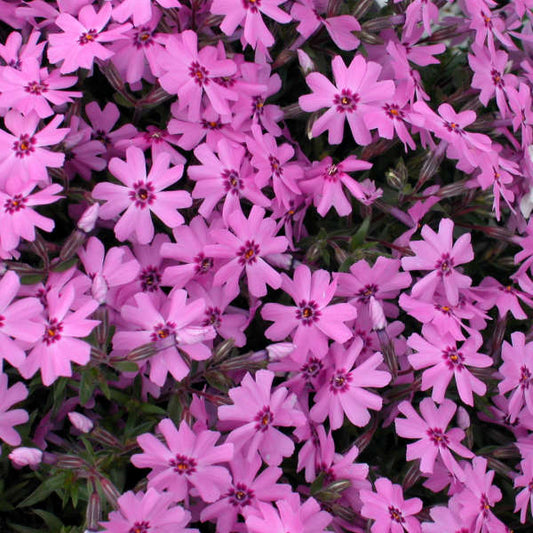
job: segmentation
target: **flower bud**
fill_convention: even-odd
[[[266,347],[267,354],[270,360],[279,360],[284,358],[294,351],[295,347],[294,343],[284,342],[272,344]]]
[[[370,298],[369,305],[370,316],[374,330],[380,330],[384,329],[387,325],[386,317],[385,317],[382,305],[375,297],[371,296]]]
[[[466,430],[469,426],[470,428],[470,418],[467,411],[461,406],[459,406],[457,412],[456,418],[458,427],[463,430]]]
[[[77,223],[77,227],[83,232],[87,233],[93,230],[96,222],[98,218],[99,208],[99,203],[94,203],[89,206],[84,212]]]
[[[68,413],[69,420],[73,425],[74,427],[83,433],[88,433],[94,428],[94,423],[87,417],[77,412],[73,411]]]
[[[101,272],[97,272],[93,280],[91,289],[92,295],[96,301],[100,304],[105,303],[107,296],[108,290],[108,286],[106,281]]]
[[[34,467],[41,463],[43,452],[36,448],[22,447],[18,447],[13,450],[8,457],[16,467],[30,466]]]
[[[304,75],[306,75],[315,70],[316,70],[315,64],[306,52],[301,49],[297,49],[298,58],[299,62]]]

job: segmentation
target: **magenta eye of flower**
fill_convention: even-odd
[[[22,196],[20,193],[10,198],[7,199],[4,204],[4,209],[7,214],[12,214],[21,210],[25,208],[25,204],[27,203],[27,198]]]
[[[330,380],[330,391],[335,394],[345,392],[349,389],[349,384],[352,379],[351,373],[346,373],[343,369],[333,374]]]
[[[522,389],[528,389],[532,381],[531,377],[531,373],[529,369],[525,366],[520,367],[520,375],[519,382]]]
[[[203,85],[207,85],[209,81],[209,73],[207,69],[201,65],[196,61],[189,66],[189,76],[194,79],[197,84],[201,86]]]
[[[308,363],[302,366],[301,371],[305,376],[307,380],[316,377],[320,372],[323,368],[323,362],[316,358],[311,358]]]
[[[96,130],[92,136],[92,138],[101,142],[105,145],[107,146],[111,144],[111,139],[110,139],[105,131],[101,129],[97,130]]]
[[[153,185],[149,182],[144,182],[140,181],[133,184],[133,191],[130,191],[129,195],[130,199],[134,201],[136,208],[144,209],[148,205],[152,204],[156,198]]]
[[[232,505],[238,507],[243,507],[249,505],[254,497],[254,491],[242,483],[238,483],[230,489],[227,495]]]
[[[451,309],[449,306],[445,305],[443,306],[436,306],[436,309],[447,315],[451,315]]]
[[[270,154],[269,159],[269,160],[273,174],[274,174],[279,177],[281,176],[283,172],[283,168],[282,168],[279,160],[275,157],[271,155]]]
[[[20,136],[19,140],[15,141],[13,145],[13,149],[17,157],[21,158],[25,156],[29,156],[32,151],[33,153],[35,149],[34,146],[36,140],[34,137],[27,134],[24,134]]]
[[[140,49],[140,48],[149,46],[153,44],[152,32],[147,29],[149,28],[143,27],[135,34],[134,39],[134,44],[136,48]]]
[[[445,360],[447,367],[451,370],[455,369],[460,370],[463,368],[464,358],[463,354],[454,348],[448,347],[443,353],[443,359]]]
[[[63,328],[62,323],[57,321],[55,318],[50,320],[45,329],[45,332],[43,336],[43,341],[48,345],[52,344],[57,341],[61,339],[61,335],[60,334]]]
[[[357,109],[357,104],[361,98],[356,94],[352,93],[349,89],[343,89],[340,94],[334,96],[333,102],[336,107],[337,112],[341,113],[346,112],[351,113]]]
[[[161,281],[161,275],[158,268],[154,266],[146,266],[142,271],[140,275],[140,280],[143,291],[148,292],[153,292],[157,290]]]
[[[173,468],[174,472],[176,472],[180,475],[184,475],[195,473],[197,464],[195,459],[179,454],[177,454],[175,458],[169,461],[169,465]]]
[[[273,413],[271,412],[269,407],[265,406],[262,410],[257,413],[254,419],[257,423],[256,424],[255,429],[259,431],[266,431],[273,421]]]
[[[0,328],[4,326],[5,317],[1,315],[0,316]]]
[[[206,257],[203,253],[199,253],[194,259],[195,264],[196,262],[196,274],[206,274],[213,266],[213,259],[209,257]]]
[[[491,70],[491,74],[492,80],[494,85],[498,87],[503,87],[504,85],[504,81],[501,74],[498,70],[494,69]]]
[[[402,112],[397,104],[385,104],[383,108],[384,109],[387,116],[392,119],[398,119],[403,117],[403,112]]]
[[[203,129],[210,130],[217,130],[221,129],[222,125],[220,121],[221,120],[213,121],[207,121],[206,119],[202,119],[202,125]]]
[[[433,428],[426,431],[430,439],[435,446],[443,448],[448,448],[449,439],[440,428]]]
[[[253,97],[252,108],[253,113],[257,115],[261,115],[263,113],[264,107],[264,99],[260,96]]]
[[[435,266],[436,269],[439,270],[439,275],[446,276],[450,275],[453,269],[454,264],[454,260],[450,257],[448,253],[442,255],[440,259],[437,262]]]
[[[371,297],[375,296],[378,290],[378,287],[374,284],[367,284],[367,285],[359,290],[358,295],[358,300],[363,303],[369,303]]]
[[[491,505],[490,505],[487,497],[486,494],[482,494],[480,502],[480,511],[481,511],[483,515],[487,515],[491,507]]]
[[[401,511],[397,508],[393,506],[389,506],[388,511],[389,509],[390,518],[394,521],[400,523],[406,522],[403,516]]]
[[[206,317],[203,321],[202,326],[212,326],[216,328],[220,326],[221,322],[221,318],[222,312],[218,307],[208,307],[205,312]]]
[[[33,81],[29,83],[24,87],[24,88],[26,92],[35,95],[39,95],[48,90],[48,84],[44,82],[41,82]]]
[[[146,533],[149,531],[150,527],[150,523],[147,521],[144,521],[140,522],[135,522],[133,526],[129,531],[128,533]]]
[[[91,29],[81,35],[78,41],[79,45],[85,45],[92,42],[95,42],[98,33],[96,29]]]
[[[313,323],[317,321],[321,315],[321,313],[318,309],[318,304],[314,301],[308,301],[303,300],[298,304],[298,308],[296,311],[296,318],[302,321],[303,325],[309,326]]]
[[[258,244],[253,240],[249,240],[245,242],[244,246],[241,246],[237,252],[237,256],[239,257],[239,263],[242,265],[253,264],[257,261],[257,257],[260,252],[260,248]]]
[[[154,330],[151,335],[152,342],[156,342],[167,338],[174,334],[175,330],[176,324],[172,322],[168,322],[164,324],[160,323],[154,326]]]
[[[250,9],[251,13],[256,13],[258,10],[258,8],[261,4],[261,0],[243,0],[243,7],[246,9]]]
[[[458,123],[445,121],[444,124],[445,128],[450,132],[453,132],[460,135],[464,135],[464,130],[457,124]]]
[[[222,173],[222,177],[224,181],[224,187],[226,191],[233,194],[238,195],[240,190],[242,189],[242,183],[237,171],[225,169]]]

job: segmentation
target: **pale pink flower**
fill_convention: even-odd
[[[37,448],[21,447],[17,447],[11,451],[8,457],[16,467],[20,467],[29,466],[34,467],[38,466],[41,462],[43,454],[41,450]]]
[[[0,439],[12,446],[18,446],[21,442],[21,437],[13,427],[25,423],[29,420],[28,412],[23,409],[10,409],[13,405],[26,399],[28,395],[28,391],[23,383],[18,382],[8,388],[8,377],[5,373],[0,373]]]

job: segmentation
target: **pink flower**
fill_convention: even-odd
[[[81,365],[86,365],[90,359],[90,344],[80,339],[89,335],[99,321],[86,318],[98,307],[98,303],[91,299],[87,300],[74,311],[69,311],[75,303],[75,289],[72,281],[60,289],[56,288],[50,289],[46,295],[47,309],[47,317],[43,335],[39,343],[32,349],[24,363],[19,368],[21,375],[26,379],[30,379],[40,368],[43,385],[50,386],[59,376],[72,377],[71,361]]]
[[[43,149],[43,147],[57,144],[66,136],[68,129],[56,127],[63,121],[63,115],[57,115],[43,128],[37,132],[39,121],[38,115],[33,112],[24,117],[16,111],[12,110],[5,115],[4,120],[6,128],[11,134],[0,128],[0,188],[16,194],[19,190],[29,184],[41,183],[48,186],[50,180],[46,167],[58,168],[62,166],[65,158],[64,154]]]
[[[295,395],[289,393],[285,387],[278,387],[271,393],[274,372],[266,370],[258,370],[255,376],[255,382],[249,373],[245,375],[239,387],[230,389],[229,395],[234,405],[223,405],[218,408],[219,420],[223,422],[225,427],[233,428],[226,441],[234,444],[236,450],[242,450],[249,461],[259,452],[264,461],[271,466],[277,466],[282,462],[283,458],[291,456],[294,450],[294,444],[291,438],[279,431],[275,426],[298,426],[304,423],[305,418],[303,413],[295,407],[297,400]]]
[[[122,186],[106,182],[97,184],[92,191],[93,198],[106,201],[100,209],[100,217],[104,219],[112,219],[126,210],[114,227],[115,234],[118,240],[123,241],[134,235],[139,244],[147,244],[152,241],[154,234],[154,228],[151,217],[151,211],[166,225],[171,228],[177,227],[185,221],[177,211],[178,208],[190,207],[192,201],[189,194],[185,191],[162,191],[179,180],[184,168],[180,165],[169,168],[170,155],[166,154],[161,154],[154,159],[150,172],[146,176],[146,164],[144,154],[141,149],[131,146],[126,153],[126,161],[115,158],[110,161],[109,166],[111,173],[126,186]]]
[[[238,293],[238,279],[245,269],[249,291],[253,296],[261,297],[267,294],[266,284],[277,290],[281,285],[281,275],[265,261],[273,254],[280,254],[286,250],[288,245],[287,239],[282,236],[276,237],[277,225],[273,218],[264,218],[265,210],[257,206],[253,206],[247,220],[240,210],[233,212],[228,224],[233,233],[220,229],[211,230],[212,235],[217,244],[205,246],[205,252],[208,257],[229,259],[217,271],[214,278],[215,286],[226,283]]]
[[[304,357],[310,349],[317,357],[323,357],[328,351],[328,337],[341,344],[352,338],[353,332],[343,323],[356,318],[357,313],[354,307],[349,304],[341,304],[328,305],[334,295],[337,284],[336,277],[330,284],[330,274],[324,270],[318,270],[311,274],[310,268],[302,264],[296,268],[293,281],[282,273],[282,289],[290,295],[297,305],[293,306],[285,306],[275,303],[269,303],[264,306],[261,312],[263,319],[276,322],[265,331],[266,338],[276,341],[284,340],[289,334],[293,333],[293,341],[299,354]]]
[[[56,18],[55,23],[63,32],[49,34],[48,39],[49,43],[47,53],[51,63],[63,62],[60,69],[61,74],[72,72],[80,68],[91,69],[95,58],[103,60],[109,59],[114,54],[101,43],[111,42],[125,37],[121,35],[130,28],[131,24],[124,24],[103,32],[111,17],[112,7],[108,1],[97,13],[92,5],[86,5],[80,10],[77,18],[67,13],[62,13]]]
[[[408,356],[410,363],[414,369],[429,368],[422,373],[422,390],[432,389],[432,399],[439,403],[443,402],[447,387],[452,377],[454,377],[461,400],[468,405],[473,405],[473,397],[472,392],[482,396],[486,391],[486,385],[472,374],[467,367],[485,368],[491,366],[493,362],[491,357],[477,352],[483,342],[480,334],[468,338],[461,346],[457,346],[456,341],[451,335],[445,334],[431,326],[426,326],[423,330],[424,338],[415,333],[408,338],[408,345],[418,352]]]
[[[364,517],[372,519],[375,521],[371,528],[372,533],[400,533],[405,530],[409,533],[421,533],[420,525],[417,519],[413,515],[417,514],[422,508],[422,501],[417,498],[412,498],[404,501],[402,488],[400,485],[392,484],[390,480],[386,478],[380,478],[375,481],[375,493],[364,489],[360,493],[360,497],[363,503],[361,513]]]
[[[92,430],[94,426],[94,422],[89,418],[75,411],[68,412],[68,417],[73,426],[79,431],[83,433],[88,433]]]
[[[306,82],[314,93],[299,97],[299,103],[302,109],[309,112],[317,111],[325,107],[329,108],[313,125],[311,132],[314,138],[325,131],[329,131],[328,140],[330,144],[339,144],[343,138],[345,118],[348,120],[355,142],[360,145],[368,145],[371,141],[370,130],[376,126],[367,123],[364,117],[378,106],[382,106],[385,100],[391,98],[394,92],[394,85],[393,80],[377,81],[381,71],[381,66],[373,62],[367,62],[361,54],[357,54],[347,68],[341,57],[337,55],[332,62],[332,69],[336,85],[332,84],[325,76],[317,72],[313,72],[306,77]]]
[[[113,19],[119,22],[123,22],[129,18],[132,17],[134,25],[138,26],[147,22],[151,19],[153,15],[152,0],[122,0],[113,10],[112,15]],[[159,5],[164,8],[179,8],[181,5],[178,0],[156,0]]]
[[[144,453],[132,455],[131,461],[138,468],[151,468],[148,478],[148,487],[160,490],[168,490],[173,501],[183,501],[191,491],[193,495],[198,495],[206,502],[215,502],[223,492],[229,489],[231,482],[231,477],[226,467],[216,465],[230,461],[233,457],[234,451],[233,444],[229,443],[216,446],[220,433],[207,430],[192,431],[183,420],[178,429],[170,419],[163,419],[157,427],[164,438],[164,443],[148,432],[136,438]]]
[[[453,456],[451,450],[463,457],[470,458],[474,457],[473,453],[460,443],[465,437],[465,433],[461,429],[453,428],[447,431],[447,427],[455,413],[457,407],[455,403],[447,399],[438,408],[430,398],[424,398],[419,405],[423,418],[418,415],[411,404],[405,400],[398,407],[399,411],[407,418],[395,418],[396,431],[399,436],[412,439],[420,439],[414,443],[407,445],[407,460],[420,459],[420,471],[426,473],[433,473],[435,461],[439,455],[448,470],[460,480],[465,480],[463,471]]]
[[[36,467],[41,463],[43,452],[37,448],[19,447],[12,450],[8,457],[16,467],[22,467],[27,466]]]
[[[155,533],[164,533],[170,531],[177,533],[193,533],[199,530],[185,528],[191,517],[190,512],[184,510],[181,506],[172,504],[173,498],[168,494],[159,492],[151,487],[145,493],[128,491],[118,498],[119,510],[109,513],[109,521],[99,523],[104,528],[101,533],[142,533],[146,532]]]
[[[439,285],[443,287],[447,298],[451,305],[458,305],[460,290],[471,286],[472,279],[455,269],[458,265],[472,261],[474,256],[469,233],[462,234],[454,244],[453,237],[454,222],[449,219],[441,219],[439,226],[439,230],[437,234],[426,224],[420,231],[424,241],[411,241],[410,246],[416,256],[402,258],[402,267],[406,270],[431,270],[432,272],[420,280],[413,286],[412,294],[415,298],[424,295],[424,299],[430,299]]]
[[[238,26],[242,25],[244,29],[243,37],[245,43],[249,44],[255,49],[259,43],[265,47],[271,47],[274,43],[274,38],[266,26],[262,18],[261,12],[279,23],[287,23],[291,21],[291,16],[279,8],[278,5],[283,3],[287,0],[214,0],[211,6],[211,13],[218,15],[224,15],[224,19],[220,25],[220,29],[227,35],[233,35]]]
[[[330,426],[332,430],[338,429],[342,426],[345,414],[355,426],[362,427],[369,423],[370,417],[369,409],[380,411],[383,403],[381,397],[365,389],[367,387],[383,387],[390,382],[391,377],[388,372],[376,370],[384,360],[380,353],[376,353],[362,363],[353,368],[356,359],[360,353],[363,342],[358,337],[347,350],[341,344],[333,344],[330,350],[330,357],[333,363],[326,372],[323,385],[318,390],[314,399],[314,404],[310,412],[311,418],[317,422],[323,422],[325,418],[329,416]]]
[[[520,462],[521,474],[514,479],[514,487],[516,488],[525,487],[516,496],[516,505],[514,510],[515,514],[520,509],[520,522],[525,524],[528,506],[533,510],[533,457],[529,456]]]
[[[15,409],[9,410],[13,405],[27,398],[28,394],[28,390],[23,383],[18,382],[8,388],[8,376],[0,372],[0,439],[12,446],[18,446],[21,442],[21,436],[15,431],[14,426],[22,424],[28,421],[29,417],[27,411],[23,409]]]

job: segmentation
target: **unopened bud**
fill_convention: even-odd
[[[100,498],[96,491],[91,493],[87,507],[86,516],[86,521],[88,529],[98,531],[98,523],[101,518],[102,508]]]
[[[387,325],[386,318],[381,303],[373,296],[370,297],[369,306],[370,316],[374,330],[380,330],[384,329]]]
[[[266,347],[267,354],[270,360],[279,360],[284,358],[294,351],[296,346],[293,343],[285,342],[278,343],[272,344]]]
[[[9,458],[15,466],[20,467],[29,466],[34,467],[41,463],[43,452],[39,449],[36,448],[22,447],[15,448],[9,455]]]
[[[468,413],[464,407],[460,406],[459,405],[457,412],[456,418],[458,427],[463,430],[465,430],[470,427],[470,418]]]
[[[98,218],[99,210],[99,203],[94,203],[89,206],[84,212],[80,218],[77,224],[78,229],[86,233],[88,233],[93,230],[95,225]]]
[[[94,423],[87,417],[77,412],[73,411],[68,413],[68,417],[73,426],[77,429],[83,433],[88,433],[94,428]]]
[[[114,508],[118,508],[118,500],[120,496],[120,492],[117,489],[112,482],[105,478],[100,477],[98,481],[102,489],[102,491],[107,500]]]
[[[94,277],[92,283],[91,291],[94,298],[99,304],[105,303],[107,296],[108,290],[108,286],[106,281],[104,277],[101,272],[97,272]]]
[[[227,358],[230,354],[235,342],[233,338],[230,338],[225,340],[217,345],[214,351],[214,355],[212,359],[212,363],[214,364],[223,360]]]
[[[306,52],[299,48],[297,51],[299,63],[304,75],[306,75],[315,70],[316,70],[315,64]]]
[[[55,464],[58,468],[64,469],[68,469],[77,470],[85,469],[87,465],[84,460],[79,457],[70,455],[58,455],[57,460]]]
[[[86,234],[79,230],[74,230],[71,234],[67,239],[63,245],[60,251],[59,256],[62,261],[67,261],[73,257],[84,243],[86,239]]]
[[[126,357],[127,361],[140,361],[148,358],[154,355],[157,351],[154,343],[147,343],[136,348],[130,351]]]

